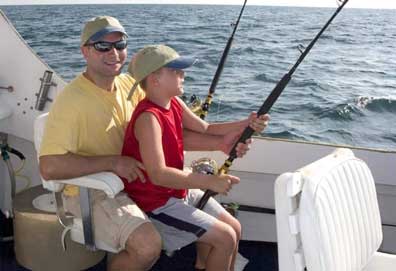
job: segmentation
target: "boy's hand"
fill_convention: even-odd
[[[210,182],[210,186],[209,189],[220,194],[225,195],[230,191],[233,185],[239,183],[240,179],[238,177],[226,174],[223,174],[218,176],[214,175],[213,176],[213,181]]]
[[[249,123],[249,126],[256,132],[261,133],[268,125],[270,118],[269,114],[265,114],[258,117],[256,112],[252,112],[249,117],[248,119]]]
[[[235,143],[239,138],[244,130],[238,130],[233,132],[227,134],[227,135],[223,136],[222,145],[221,143],[220,150],[223,152],[228,155],[230,152]],[[253,141],[250,137],[245,143],[238,143],[238,144],[236,148],[237,157],[241,158],[242,157],[243,157],[250,148],[250,146]]]
[[[119,176],[125,178],[130,182],[134,181],[138,178],[143,182],[145,182],[144,173],[140,170],[145,170],[144,165],[140,162],[131,157],[125,156],[116,156],[112,164],[113,172]]]
[[[268,125],[270,118],[269,114],[262,115],[258,118],[256,112],[252,112],[249,117],[246,121],[246,125],[249,125],[254,131],[258,132],[262,132]],[[234,131],[224,136],[220,148],[221,151],[228,155],[235,143],[239,138],[246,127],[242,128]],[[253,141],[251,138],[242,143],[238,143],[236,150],[237,157],[240,158],[244,156],[250,148],[250,146]]]

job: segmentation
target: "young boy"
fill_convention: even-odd
[[[227,194],[235,183],[239,183],[239,178],[231,175],[207,175],[188,172],[183,171],[184,158],[183,153],[183,128],[206,134],[225,135],[238,128],[244,129],[255,116],[242,121],[228,123],[208,124],[193,114],[189,109],[177,96],[183,94],[184,70],[196,61],[179,56],[172,48],[162,45],[146,46],[136,54],[131,72],[136,80],[134,88],[139,84],[145,90],[146,98],[140,102],[134,112],[125,134],[124,144],[122,154],[130,156],[143,163],[145,168],[145,181],[138,181],[130,182],[124,179],[125,190],[141,209],[145,211],[159,231],[163,241],[163,247],[168,251],[174,251],[196,241],[211,246],[203,267],[207,270],[220,271],[233,270],[235,258],[241,233],[241,224],[233,217],[214,199],[210,199],[203,211],[194,208],[203,193],[200,189],[209,189],[222,194]]]

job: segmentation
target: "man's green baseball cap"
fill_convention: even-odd
[[[193,65],[198,59],[180,56],[174,49],[165,45],[149,45],[138,51],[137,53],[128,67],[128,71],[133,77],[136,80],[129,94],[128,99],[131,97],[133,92],[142,80],[152,73],[163,67],[166,67],[176,69],[184,69],[189,67]]]
[[[109,33],[115,32],[119,32],[126,36],[128,36],[124,28],[116,18],[108,16],[99,16],[91,19],[87,21],[83,29],[81,36],[81,40],[80,45],[83,46],[89,41],[92,42],[96,42],[100,40],[105,35]]]

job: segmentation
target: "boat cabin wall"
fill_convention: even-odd
[[[11,147],[23,153],[26,157],[26,162],[24,167],[17,173],[16,180],[16,188],[17,192],[24,188],[39,185],[41,182],[38,172],[37,159],[37,155],[33,145],[33,127],[35,118],[39,115],[49,111],[52,102],[48,100],[41,106],[39,106],[38,98],[48,98],[52,101],[64,87],[66,83],[35,53],[23,39],[2,11],[0,10],[0,87],[0,137],[7,137],[7,144]],[[11,189],[9,173],[5,161],[0,161],[0,209],[4,212],[11,210],[11,205],[10,194]],[[15,170],[21,165],[21,161],[10,153],[10,160]]]
[[[33,141],[33,127],[34,119],[39,115],[50,110],[51,102],[64,87],[65,83],[30,47],[13,26],[2,11],[0,9],[0,35],[1,39],[0,46],[0,88],[0,116],[0,132],[16,136],[25,139],[29,141]],[[51,100],[46,101],[40,110],[37,111],[39,98],[45,99],[46,97]]]

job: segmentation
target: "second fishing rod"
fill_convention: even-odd
[[[212,102],[213,96],[219,80],[220,78],[225,64],[230,50],[233,42],[234,36],[236,32],[247,3],[247,0],[244,0],[244,3],[241,9],[237,20],[235,24],[232,32],[228,40],[223,52],[210,86],[209,89],[208,94],[203,103],[198,102],[199,108],[192,110],[197,115],[202,119],[205,119],[209,111],[210,106]]]
[[[282,78],[277,84],[257,112],[257,115],[260,116],[268,113],[271,108],[276,101],[284,90],[291,79],[293,74],[317,41],[323,33],[328,27],[334,19],[343,8],[349,0],[339,0],[340,5],[331,17],[315,37],[306,48],[302,51],[300,56],[296,62],[289,71]],[[239,143],[243,143],[253,135],[254,131],[251,127],[247,127],[233,147],[227,159],[218,171],[218,174],[226,174],[231,166],[233,162],[237,157],[236,151],[236,147]],[[214,196],[218,193],[210,190],[206,190],[204,194],[198,203],[196,207],[200,209],[203,209],[210,197]]]

